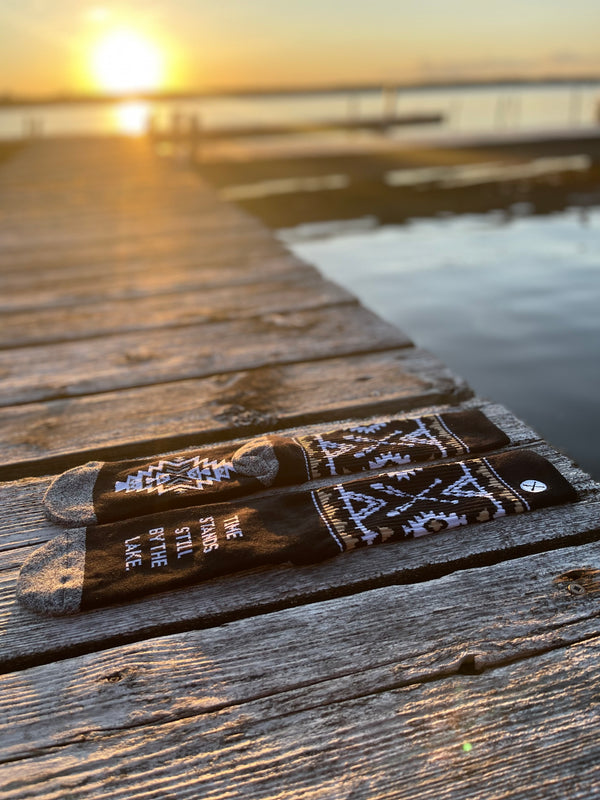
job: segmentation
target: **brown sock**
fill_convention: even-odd
[[[325,432],[292,438],[275,435],[261,436],[234,450],[228,445],[186,452],[161,458],[115,462],[92,462],[70,470],[57,477],[50,486],[43,501],[51,519],[67,525],[101,524],[177,508],[212,503],[252,494],[268,486],[300,484],[314,478],[349,474],[489,451],[508,444],[508,437],[478,410],[417,417],[395,418],[376,423],[358,423]]]
[[[314,490],[255,497],[240,501],[174,510],[99,526],[68,530],[34,552],[22,567],[16,594],[22,604],[40,614],[67,614],[137,598],[150,593],[181,587],[241,570],[277,563],[308,564],[351,550],[390,541],[399,541],[577,499],[573,487],[548,461],[531,451],[510,451],[498,455],[387,473]]]

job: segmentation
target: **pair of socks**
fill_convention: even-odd
[[[546,459],[529,451],[512,451],[499,454],[389,472],[314,489],[250,497],[205,505],[198,502],[201,492],[186,492],[187,504],[178,508],[179,493],[134,491],[135,509],[143,508],[142,498],[166,495],[177,501],[174,506],[106,523],[70,528],[34,552],[22,567],[16,592],[21,603],[32,611],[54,615],[68,614],[126,601],[160,591],[194,585],[205,580],[261,566],[286,563],[299,565],[319,562],[349,550],[412,538],[577,499],[574,489]],[[506,436],[479,412],[460,412],[453,418],[450,414],[355,427],[300,439],[261,438],[256,462],[273,466],[274,455],[278,470],[270,469],[270,485],[289,482],[298,475],[299,482],[318,475],[335,475],[355,467],[359,472],[386,463],[412,464],[418,452],[421,461],[465,452],[487,440],[489,448],[506,443]],[[264,474],[260,465],[254,475],[240,473],[243,479],[253,478],[264,486]],[[112,488],[93,512],[107,513]],[[102,465],[96,472],[96,483],[103,470],[114,477],[118,465]],[[256,489],[255,485],[238,477],[236,492]],[[137,474],[131,464],[117,474]],[[404,440],[397,448],[392,446],[392,437]],[[301,456],[305,471],[295,472]],[[218,486],[211,496],[220,498]]]
[[[318,478],[345,475],[489,451],[507,444],[509,438],[480,411],[470,410],[408,418],[396,418],[381,422],[360,424],[293,438],[274,435],[260,437],[236,449],[226,445],[156,459],[113,462],[92,462],[65,472],[52,482],[44,498],[45,509],[53,520],[65,525],[95,525],[160,512],[165,510],[228,500],[255,493],[269,486],[295,485]]]

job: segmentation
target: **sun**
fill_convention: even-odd
[[[126,29],[119,29],[106,34],[97,44],[92,52],[92,68],[96,84],[104,91],[121,94],[136,92],[157,90],[162,86],[164,77],[164,66],[162,52],[153,42],[134,31]]]

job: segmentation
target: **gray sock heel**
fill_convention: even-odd
[[[277,476],[279,469],[279,462],[274,451],[273,445],[269,439],[265,437],[250,442],[238,449],[231,458],[235,470],[240,474],[257,478],[266,486],[270,486]]]
[[[93,490],[103,462],[94,461],[71,469],[56,477],[50,485],[43,499],[44,505],[51,519],[63,524],[82,524],[86,525],[95,524],[97,520],[93,503]]]

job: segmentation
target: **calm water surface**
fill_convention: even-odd
[[[43,135],[99,135],[119,133],[137,134],[144,130],[150,115],[160,122],[168,120],[174,112],[184,115],[195,114],[204,127],[209,128],[253,124],[297,123],[311,121],[357,119],[385,114],[440,113],[444,114],[444,124],[437,126],[414,126],[396,129],[398,138],[415,137],[433,138],[454,133],[464,133],[594,126],[598,121],[598,107],[600,100],[600,83],[575,83],[558,85],[520,84],[501,86],[425,88],[419,87],[394,90],[339,91],[286,95],[235,97],[213,97],[163,102],[140,102],[39,105],[0,108],[0,139],[13,139],[27,134],[32,123],[40,124]]]
[[[417,344],[429,350],[469,382],[478,394],[504,404],[600,480],[600,207],[585,210],[573,209],[547,216],[515,216],[488,214],[413,220],[409,224],[368,229],[368,221],[362,221],[362,228],[319,236],[332,228],[314,226],[283,231],[279,234],[299,256],[317,265],[325,275],[350,289],[367,306],[409,334]]]

